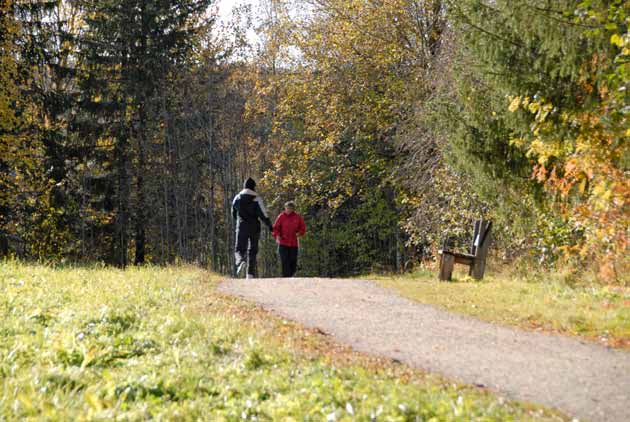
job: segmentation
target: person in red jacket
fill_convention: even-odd
[[[282,273],[283,277],[291,277],[295,275],[297,269],[298,253],[298,236],[303,236],[307,230],[303,219],[299,214],[295,212],[295,203],[290,201],[285,204],[285,210],[277,218],[273,226],[273,234],[279,246],[278,249],[282,265]]]

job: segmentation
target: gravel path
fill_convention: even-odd
[[[220,290],[259,303],[266,309],[310,327],[317,327],[358,351],[390,357],[412,366],[439,373],[464,383],[482,385],[503,393],[509,397],[557,408],[583,421],[603,421],[630,422],[630,353],[585,343],[566,337],[521,331],[493,325],[404,299],[393,292],[366,281],[297,278],[289,279],[229,280],[221,284]]]

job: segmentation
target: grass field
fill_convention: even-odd
[[[520,403],[511,402],[480,389],[453,384],[391,362],[359,355],[334,343],[329,337],[272,316],[260,309],[213,292],[217,277],[196,268],[142,268],[123,271],[109,268],[53,268],[5,262],[0,265],[0,420],[226,420],[298,420],[451,421],[562,420],[558,414]]]
[[[630,288],[595,285],[588,286],[578,285],[571,286],[561,281],[540,275],[536,277],[520,278],[508,273],[489,276],[478,282],[460,274],[453,282],[438,282],[436,272],[419,271],[402,276],[368,276],[383,286],[397,290],[401,295],[420,302],[436,305],[448,310],[473,316],[487,321],[529,329],[560,333],[579,337],[613,347],[630,348]]]

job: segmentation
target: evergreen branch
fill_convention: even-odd
[[[543,13],[548,18],[555,22],[565,25],[570,26],[582,27],[592,29],[600,29],[604,28],[604,25],[595,25],[583,24],[573,21],[562,19],[552,16],[552,14],[564,15],[563,11],[547,8],[543,8],[530,3],[524,0],[523,4],[524,6],[538,11]]]

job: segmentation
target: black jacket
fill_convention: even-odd
[[[232,217],[237,220],[237,227],[243,224],[259,226],[259,220],[262,220],[271,231],[272,226],[261,197],[254,191],[250,189],[245,189],[235,196],[232,205]]]

